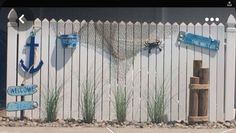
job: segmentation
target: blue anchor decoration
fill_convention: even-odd
[[[43,61],[42,60],[40,61],[38,66],[35,68],[34,67],[35,51],[35,47],[38,47],[39,45],[40,44],[36,44],[35,41],[35,34],[36,34],[35,32],[31,32],[31,38],[30,43],[27,43],[26,46],[30,47],[29,63],[29,64],[28,68],[25,64],[24,66],[24,62],[21,58],[20,63],[21,65],[24,70],[24,71],[28,72],[32,74],[40,70],[43,64]]]

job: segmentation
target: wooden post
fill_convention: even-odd
[[[202,60],[194,60],[193,65],[193,76],[198,77],[199,77],[199,73],[200,69],[202,66]]]
[[[226,62],[225,80],[225,120],[231,120],[235,118],[235,111],[234,113],[235,107],[235,100],[236,102],[235,95],[235,68],[236,64],[235,60],[236,52],[235,50],[236,46],[236,29],[235,24],[236,26],[236,20],[235,18],[231,13],[229,17],[228,16],[227,25],[228,25],[226,29],[227,41],[226,45],[227,47],[225,62]]]
[[[198,116],[207,116],[208,110],[208,89],[203,89],[199,90],[199,101],[198,110],[199,108],[198,112]],[[209,84],[209,68],[201,68],[199,72],[200,82],[200,84]]]
[[[21,110],[20,113],[20,119],[23,120],[25,115],[25,114],[24,110]],[[25,100],[24,96],[21,96],[21,101],[24,101]],[[24,84],[21,84],[21,86],[24,86]]]
[[[190,117],[193,116],[198,116],[198,90],[194,89],[191,89],[190,87],[190,91],[189,104],[189,115]],[[190,84],[199,84],[199,77],[191,77],[190,80]],[[191,121],[190,119],[188,120]]]

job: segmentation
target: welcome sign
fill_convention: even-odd
[[[22,96],[31,95],[37,92],[37,85],[27,85],[25,86],[11,86],[7,89],[7,93],[11,96]]]
[[[8,87],[7,91],[8,95],[13,96],[23,96],[32,95],[36,93],[37,91],[37,85],[26,85],[24,86],[12,86]],[[38,103],[35,101],[20,101],[18,102],[9,102],[6,107],[6,110],[9,111],[16,111],[27,110],[31,110],[38,107]]]

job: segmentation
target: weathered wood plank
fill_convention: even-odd
[[[35,53],[37,56],[36,62],[38,63],[41,59],[41,54],[42,46],[41,39],[42,35],[41,37],[42,30],[41,27],[42,29],[42,24],[40,19],[36,19],[34,22],[34,27],[36,30],[40,30],[36,33],[35,40],[39,45],[39,47],[37,49],[36,53]],[[38,86],[37,89],[37,94],[36,92],[33,96],[33,101],[35,101],[39,103],[40,103],[41,91],[40,92],[41,88],[41,80],[40,78],[41,74],[41,70],[35,74],[33,78],[33,83],[37,85]],[[38,106],[37,108],[33,110],[32,118],[34,119],[38,119],[40,117],[39,115],[40,109]]]
[[[209,54],[210,58],[210,68],[209,66],[210,70],[209,69],[210,73],[210,78],[209,85],[210,83],[209,94],[209,101],[207,102],[211,103],[209,105],[209,120],[212,121],[216,121],[217,115],[216,113],[217,109],[217,96],[216,98],[217,92],[217,87],[218,89],[217,82],[217,52],[211,50]],[[210,35],[212,39],[217,39],[217,27],[215,23],[213,23],[212,25],[211,23],[210,30]],[[203,26],[203,30],[204,32],[204,28]]]
[[[190,81],[190,77],[193,76],[193,68],[194,52],[194,46],[190,45],[188,45],[187,48],[187,69],[186,67],[187,71],[187,78],[186,76],[187,80],[187,85],[189,85]],[[194,25],[191,23],[189,23],[187,27],[187,31],[190,33],[194,33]],[[188,88],[186,92],[187,94],[187,106],[186,104],[187,110],[186,115],[188,115],[189,109],[189,92],[190,92]]]
[[[216,101],[217,103],[217,109],[216,107],[217,113],[217,121],[224,121],[225,117],[224,110],[224,104],[225,86],[224,88],[225,80],[225,70],[224,72],[225,67],[224,63],[225,59],[225,44],[224,40],[225,36],[225,28],[223,24],[221,22],[218,26],[217,33],[217,38],[220,42],[220,44],[218,53],[217,58],[217,91],[216,89],[217,97]]]
[[[134,66],[133,66],[135,56],[134,58],[134,40],[133,27],[134,29],[132,21],[127,23],[126,34],[126,47],[127,49],[126,54],[127,56],[125,57],[128,57],[128,55],[132,55],[132,57],[127,60],[126,65],[127,63],[126,76],[126,92],[129,98],[129,103],[127,113],[127,119],[128,121],[132,121],[133,119],[133,115],[134,111],[133,108],[134,98],[134,94],[133,96],[134,90],[133,76],[133,70]],[[129,52],[131,53],[128,53]]]
[[[80,88],[81,103],[81,107],[80,118],[83,119],[83,114],[82,116],[83,110],[83,98],[84,98],[83,96],[84,90],[86,86],[86,81],[87,77],[86,76],[87,66],[86,61],[87,63],[87,42],[88,26],[87,22],[84,19],[81,23],[81,28],[80,32],[81,36],[80,53],[80,81],[80,86],[81,90]]]
[[[147,23],[145,21],[143,24],[142,22],[142,27],[141,32],[142,30],[141,34],[142,38],[141,37],[142,42],[140,43],[142,43],[141,60],[141,65],[140,63],[141,71],[141,93],[140,91],[141,95],[141,121],[147,121],[147,107],[146,107],[147,105],[148,91],[149,88],[148,87],[149,83],[148,85],[148,65],[149,55],[148,50],[144,50],[143,48],[145,43],[145,41],[149,41],[148,34],[148,28],[149,28]]]
[[[156,59],[156,76],[155,74],[156,78],[156,83],[155,96],[158,95],[164,82],[166,82],[164,78],[164,50],[163,48],[161,52],[157,50],[156,53],[157,54]],[[164,41],[164,25],[162,23],[158,23],[157,26],[157,39],[162,40],[160,41]],[[168,100],[165,101],[168,102]],[[165,46],[165,43],[164,44]]]
[[[155,76],[156,70],[156,58],[157,50],[159,53],[159,49],[157,48],[153,48],[150,52],[149,54],[147,66],[147,74],[148,72],[147,79],[147,85],[148,83],[147,88],[148,88],[147,91],[147,101],[152,101],[155,97],[156,83],[155,77],[156,75]],[[148,31],[148,38],[150,43],[155,43],[157,40],[157,28],[155,23],[153,22],[149,24]],[[149,119],[150,121],[149,116],[147,111],[147,115],[148,121]],[[148,102],[149,105],[150,102]],[[147,108],[146,106],[145,108]]]
[[[113,56],[117,56],[118,37],[118,24],[115,20],[113,23],[112,21],[111,28],[111,43],[114,49],[112,50],[116,51],[110,54],[112,54],[111,57],[111,94],[112,92],[111,96],[112,106],[110,114],[111,115],[110,118],[112,120],[116,119],[115,105],[114,105],[115,103],[114,94],[116,90],[117,88],[118,90],[118,60]]]
[[[210,50],[205,48],[202,48],[202,61],[203,65],[202,63],[203,66],[201,67],[208,68],[209,68],[210,64],[210,57],[211,59],[210,54]],[[207,37],[211,36],[210,35],[210,29],[208,28],[210,28],[208,24],[206,23],[204,23],[202,27],[203,28],[202,31],[202,36]]]
[[[227,50],[226,57],[226,75],[225,82],[226,80],[225,93],[225,120],[230,120],[234,119],[235,115],[235,111],[234,107],[235,103],[235,69],[231,69],[234,68],[235,68],[235,59],[232,59],[232,57],[235,57],[235,49],[236,37],[235,39],[236,34],[236,30],[235,26],[236,22],[235,17],[232,15],[230,15],[227,22],[228,26],[226,30],[227,38],[227,47],[226,52]]]
[[[134,61],[134,70],[133,74],[134,84],[134,114],[134,121],[141,121],[141,97],[140,93],[141,88],[140,84],[141,78],[141,70],[140,66],[141,60],[141,54],[140,52],[135,56]],[[140,51],[141,49],[141,24],[138,22],[137,21],[134,25],[134,46],[135,48],[140,47]]]
[[[56,58],[57,62],[56,66],[57,74],[57,84],[56,82],[57,89],[61,89],[60,95],[60,99],[58,105],[58,116],[56,116],[60,119],[61,119],[65,118],[63,117],[64,103],[63,105],[64,96],[63,98],[64,92],[64,81],[63,83],[64,77],[62,76],[64,76],[63,72],[64,62],[64,50],[62,46],[61,41],[58,37],[57,39],[57,47],[56,51],[57,55]],[[60,35],[64,34],[64,29],[65,25],[64,27],[65,22],[63,20],[59,20],[58,22],[57,29],[57,36],[59,37]]]
[[[171,65],[171,71],[172,75],[170,81],[171,79],[171,96],[170,100],[171,104],[171,115],[170,120],[177,120],[178,118],[178,88],[179,82],[178,84],[179,66],[179,47],[177,43],[178,43],[177,38],[178,40],[179,26],[177,23],[174,23],[172,26],[172,52],[171,56],[172,60]]]
[[[79,46],[78,46],[73,50],[72,59],[72,88],[71,92],[72,96],[71,101],[72,99],[71,103],[72,107],[71,111],[72,115],[72,118],[77,119],[78,119],[79,113],[79,107],[80,107],[79,105],[80,101],[79,92],[80,88],[79,87],[79,71],[80,67],[79,60]],[[73,23],[73,33],[77,33],[78,34],[80,30],[80,22],[76,20]],[[80,33],[79,36],[78,45],[80,45]]]
[[[71,69],[72,61],[71,56],[72,58],[72,52],[73,52],[71,48],[65,48],[64,51],[65,49],[64,62],[64,119],[68,119],[71,118],[71,92],[72,88],[71,81]],[[65,34],[72,34],[72,24],[71,20],[67,20],[65,23]]]
[[[32,21],[28,21],[24,24],[20,23],[19,26],[19,41],[18,50],[19,48],[18,57],[19,62],[22,59],[24,61],[24,65],[27,65],[25,66],[30,67],[29,64],[29,54],[30,50],[29,47],[26,47],[26,43],[28,43],[31,41],[30,34],[31,30],[32,32],[32,27],[33,23]],[[22,83],[26,85],[27,84],[32,84],[33,79],[32,78],[32,74],[30,74],[24,71],[20,65],[18,68],[18,85],[19,87]],[[32,118],[32,111],[30,110],[26,110],[25,113],[25,117]],[[31,101],[32,99],[32,95],[30,96],[25,96],[24,99],[26,101]],[[17,98],[18,100],[16,101],[21,101],[21,97],[18,96]],[[18,110],[17,115],[20,116],[20,112]]]
[[[171,88],[170,90],[171,84],[170,85],[171,73],[171,53],[170,55],[171,51],[171,24],[169,23],[167,23],[165,24],[164,33],[165,31],[164,36],[164,42],[165,40],[164,48],[163,53],[164,51],[164,78],[165,82],[164,84],[165,94],[165,98],[167,102],[165,113],[167,116],[168,120],[170,120],[170,106],[171,108],[170,102],[170,98],[171,98],[170,94]]]
[[[111,93],[110,82],[110,66],[109,68],[110,62],[110,54],[106,52],[105,51],[105,46],[108,46],[108,42],[103,37],[103,50],[99,49],[96,49],[96,53],[99,58],[100,58],[101,54],[98,53],[104,52],[103,53],[103,95],[102,116],[102,120],[109,120],[110,116],[110,109],[113,108],[112,104],[110,100]],[[105,21],[103,25],[104,29],[103,35],[107,37],[108,38],[110,38],[110,23],[109,21]],[[100,72],[101,74],[101,69],[100,67],[96,67],[96,71],[98,74],[97,79],[100,80],[99,75]],[[97,35],[96,36],[96,45],[98,40],[99,43],[99,39]],[[96,60],[96,62],[100,62],[100,60]]]
[[[187,74],[186,71],[187,73],[186,68],[187,70],[186,65],[187,51],[186,46],[182,45],[179,50],[179,67],[180,65],[179,70],[179,120],[187,120],[186,109],[187,93],[187,88],[188,90],[186,78]],[[180,31],[182,31],[186,32],[187,28],[186,24],[185,23],[181,23],[180,26]]]
[[[18,26],[16,22],[8,22],[7,43],[7,78],[7,82],[6,86],[8,87],[13,85],[17,85],[18,67],[18,62],[17,55],[18,51],[17,46],[18,45],[17,38],[18,30]],[[15,102],[17,99],[18,98],[7,95],[6,98],[6,103],[11,102]],[[7,116],[11,117],[15,117],[16,116],[16,112],[7,112]]]
[[[201,50],[202,50],[201,47],[195,46],[194,47],[194,59],[197,60],[201,60],[202,59]],[[202,35],[202,25],[199,23],[198,22],[195,26],[195,34],[198,35]]]

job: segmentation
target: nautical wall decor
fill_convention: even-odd
[[[74,48],[78,45],[78,41],[79,37],[77,34],[69,34],[67,35],[61,35],[60,37],[63,48]]]
[[[37,89],[37,85],[24,85],[20,86],[12,86],[8,87],[7,91],[8,95],[13,96],[24,96],[31,95],[37,92],[36,87]],[[18,102],[9,102],[6,107],[6,110],[9,111],[18,111],[27,110],[31,110],[38,107],[38,103],[35,101],[18,101],[20,102],[16,101]]]
[[[154,42],[151,43],[149,42],[145,42],[144,46],[145,44],[145,49],[148,49],[148,53],[150,54],[152,49],[154,48],[158,48],[160,52],[161,51],[162,51],[161,45],[161,41],[158,41]]]
[[[35,59],[35,48],[39,46],[39,44],[35,43],[35,37],[36,33],[32,31],[30,37],[31,41],[30,39],[30,43],[27,43],[26,46],[30,48],[30,54],[28,55],[29,57],[29,65],[27,66],[25,65],[23,60],[21,58],[20,62],[21,66],[25,72],[28,72],[32,74],[38,71],[39,71],[43,64],[43,61],[40,61],[37,67],[34,67],[35,63],[34,65]]]
[[[16,111],[27,110],[31,110],[38,107],[38,103],[34,101],[23,101],[19,102],[11,102],[7,104],[7,111]]]
[[[37,92],[37,85],[26,85],[24,86],[12,86],[8,87],[7,92],[10,96],[22,96],[31,95]]]
[[[219,48],[220,41],[218,40],[214,40],[210,38],[206,37],[193,34],[189,33],[186,33],[182,31],[181,30],[179,34],[179,38],[178,40],[183,43],[197,46],[210,49],[211,50],[215,50],[216,52]]]

